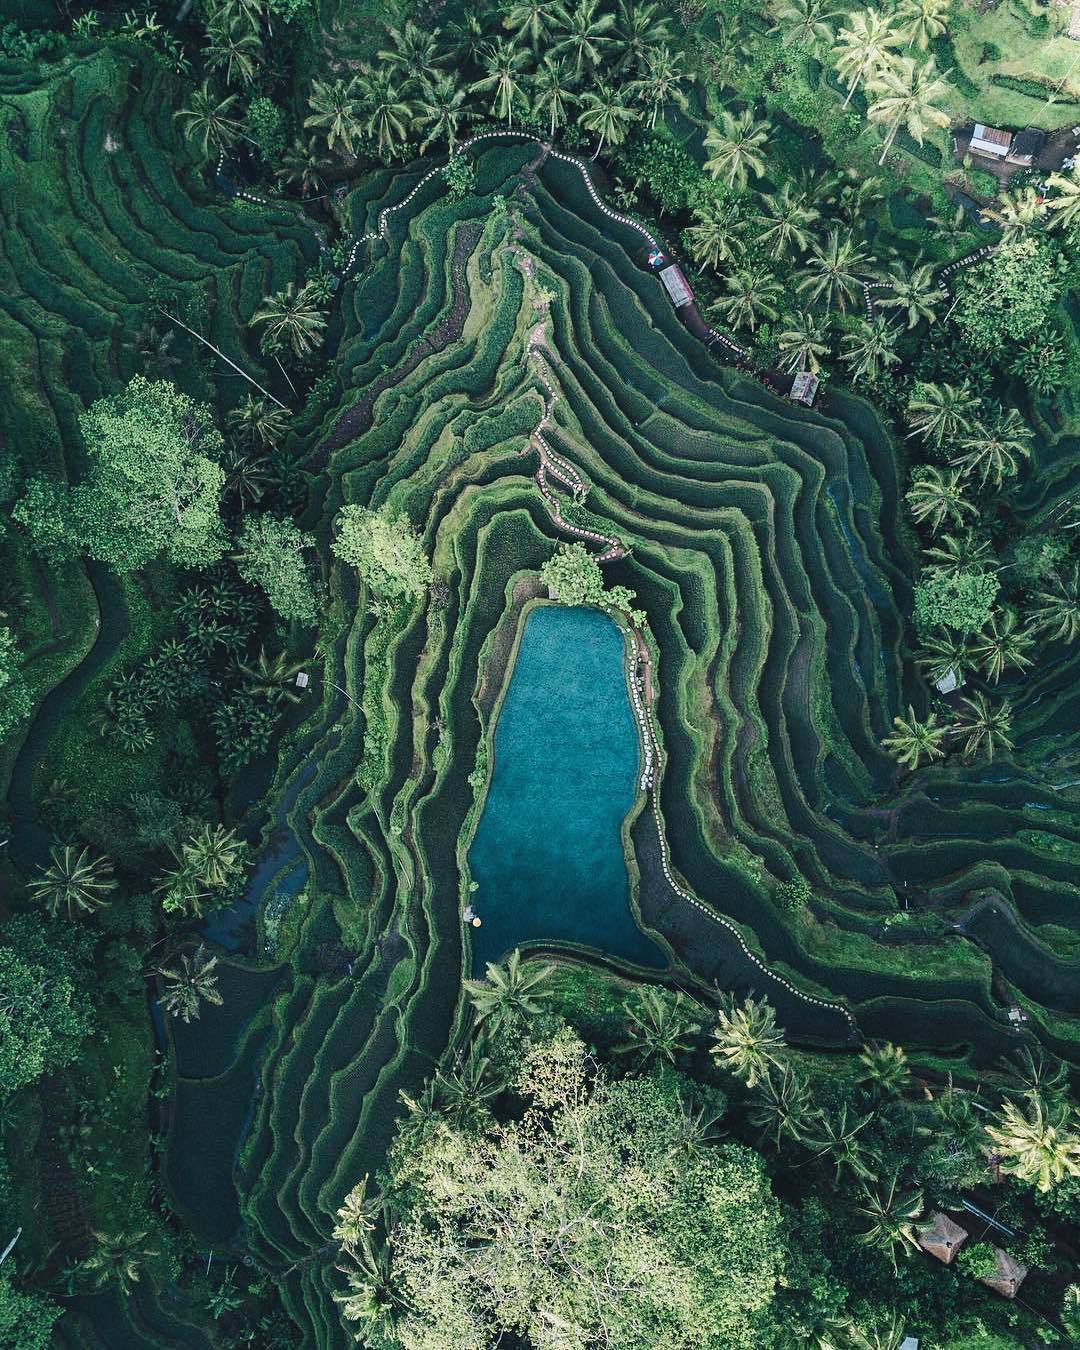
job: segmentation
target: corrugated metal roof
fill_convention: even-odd
[[[987,126],[983,124],[976,124],[973,131],[970,144],[972,149],[985,149],[988,153],[999,154],[1006,154],[1012,143],[1012,134],[1006,130]]]
[[[680,268],[676,265],[672,265],[663,269],[659,274],[676,309],[693,302],[693,294]]]

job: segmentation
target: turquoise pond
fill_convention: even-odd
[[[612,620],[596,609],[544,605],[529,614],[495,732],[493,777],[469,855],[469,868],[478,887],[471,901],[483,924],[472,932],[474,971],[526,941],[577,942],[643,965],[659,967],[667,964],[659,948],[637,927],[630,908],[629,887],[620,834],[622,822],[635,799],[639,769],[638,739],[624,674],[624,636]]]

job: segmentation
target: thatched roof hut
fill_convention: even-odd
[[[994,1251],[996,1268],[993,1274],[982,1277],[980,1282],[1009,1299],[1015,1298],[1020,1287],[1028,1272],[1028,1268],[1015,1260],[1005,1251],[995,1246]]]
[[[927,1223],[918,1231],[917,1240],[921,1249],[946,1264],[950,1264],[968,1236],[968,1232],[946,1215],[939,1212],[932,1212]]]

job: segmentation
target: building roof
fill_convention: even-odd
[[[809,372],[801,371],[795,375],[789,395],[791,399],[812,406],[820,382],[818,376]]]
[[[662,269],[659,275],[676,309],[693,302],[693,293],[680,268],[673,264]]]
[[[1004,156],[1008,153],[1013,141],[1012,133],[1005,130],[991,127],[984,124],[976,123],[973,130],[969,148],[973,151],[999,156]]]
[[[932,1212],[927,1223],[919,1232],[917,1237],[918,1245],[926,1252],[946,1264],[950,1264],[968,1236],[967,1231],[944,1214],[937,1212]]]
[[[1015,1298],[1020,1287],[1028,1271],[1027,1267],[1016,1261],[1002,1249],[994,1247],[996,1269],[995,1274],[980,1278],[982,1283],[1010,1299]]]
[[[1009,154],[1009,159],[1031,163],[1042,150],[1046,141],[1046,136],[1044,132],[1036,128],[1027,128],[1016,133]]]
[[[958,668],[954,667],[949,670],[936,682],[935,686],[939,693],[944,695],[953,692],[964,684],[964,679]]]

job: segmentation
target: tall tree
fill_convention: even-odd
[[[736,327],[755,330],[759,321],[776,319],[780,312],[778,302],[782,294],[782,284],[773,274],[760,267],[756,269],[741,268],[724,278],[728,294],[716,302],[712,308],[723,316]]]
[[[587,73],[599,66],[612,38],[615,21],[614,14],[599,12],[601,8],[599,0],[580,0],[572,9],[567,4],[556,4],[553,8],[553,29],[556,41],[551,51],[557,55],[565,52],[572,60],[575,77],[580,80]]]
[[[776,1149],[780,1151],[785,1141],[801,1142],[811,1129],[815,1115],[808,1081],[797,1069],[786,1066],[778,1070],[768,1069],[757,1085],[753,1099],[747,1109],[747,1119],[761,1130],[763,1137],[769,1138]]]
[[[239,16],[220,16],[207,28],[208,44],[204,59],[206,70],[213,72],[221,72],[227,85],[238,84],[244,87],[251,85],[257,77],[264,58],[262,43],[258,35]]]
[[[50,852],[51,863],[40,871],[42,875],[29,883],[28,888],[32,896],[43,904],[54,919],[62,912],[70,919],[85,917],[108,905],[117,884],[110,859],[92,855],[87,847],[77,848],[71,845],[60,847],[54,845]]]
[[[512,33],[515,38],[527,40],[533,51],[538,53],[545,47],[550,36],[554,17],[550,0],[511,0],[504,12],[502,21],[503,27]]]
[[[950,459],[950,464],[957,466],[964,475],[978,476],[980,487],[985,487],[988,481],[998,488],[1006,478],[1016,477],[1020,460],[1029,457],[1031,452],[1032,432],[1019,412],[1013,408],[987,419],[961,440],[958,453]]]
[[[291,414],[287,409],[278,408],[264,398],[247,394],[242,402],[227,415],[226,424],[249,443],[261,449],[273,449],[282,441],[287,433]]]
[[[291,520],[282,520],[268,514],[246,515],[238,540],[237,567],[245,580],[263,590],[271,606],[283,619],[309,625],[315,622],[320,608],[303,551],[314,546],[314,538],[301,532]]]
[[[451,155],[455,152],[458,131],[465,114],[464,102],[465,92],[455,75],[443,71],[425,72],[420,79],[418,88],[416,118],[416,126],[429,129],[420,146],[421,155],[434,143],[441,142],[446,144]]]
[[[1005,1101],[993,1123],[986,1126],[986,1133],[1001,1159],[1000,1166],[1003,1171],[1033,1185],[1041,1192],[1047,1192],[1067,1178],[1080,1178],[1080,1134],[1075,1110],[1049,1106],[1037,1094],[1031,1094],[1023,1107],[1011,1100]]]
[[[838,1183],[846,1171],[856,1180],[867,1181],[874,1179],[876,1156],[860,1136],[873,1120],[873,1114],[869,1113],[860,1118],[850,1119],[848,1105],[843,1103],[835,1117],[823,1110],[819,1115],[815,1131],[805,1142],[815,1158],[829,1158],[833,1164],[835,1179]]]
[[[785,181],[777,193],[763,194],[762,201],[765,210],[759,219],[763,227],[758,236],[759,243],[766,245],[774,255],[787,254],[793,251],[804,252],[810,245],[810,229],[820,217],[820,211],[811,205],[810,200],[804,191],[793,188],[791,182]]]
[[[917,382],[913,387],[906,409],[908,425],[928,443],[938,448],[951,444],[971,430],[980,407],[979,399],[965,382],[957,385]]]
[[[784,45],[796,45],[812,52],[833,42],[833,22],[842,16],[844,11],[826,0],[785,0],[777,12],[777,21],[772,31],[782,33]]]
[[[946,33],[951,0],[900,0],[895,12],[899,24],[898,31],[905,42],[916,47],[920,52],[925,52],[934,40]]]
[[[879,299],[877,303],[886,308],[896,308],[906,312],[908,329],[914,328],[922,319],[932,324],[936,318],[936,311],[943,299],[943,292],[934,279],[932,264],[919,262],[909,272],[902,267],[895,268],[890,279],[890,289],[887,295]]]
[[[365,582],[377,596],[390,600],[398,600],[421,595],[432,579],[432,572],[421,542],[406,520],[384,507],[370,509],[351,504],[342,508],[337,520],[338,532],[332,546],[333,553],[344,562],[357,568]]]
[[[926,526],[935,534],[951,521],[961,526],[966,516],[975,516],[975,506],[965,497],[959,469],[940,469],[934,466],[920,466],[913,477],[912,486],[904,496],[915,522]]]
[[[578,101],[574,88],[575,80],[569,67],[564,60],[549,54],[541,62],[531,80],[530,86],[533,111],[539,116],[548,119],[550,135],[553,139],[558,129],[569,121],[571,111]]]
[[[841,360],[850,366],[854,383],[864,378],[875,382],[879,375],[898,364],[900,359],[896,347],[897,334],[895,329],[883,316],[877,315],[871,320],[860,320],[855,328],[844,335],[841,341],[842,352]]]
[[[882,746],[902,766],[914,770],[924,756],[930,760],[944,758],[942,743],[948,730],[940,724],[937,717],[932,714],[922,722],[916,718],[913,708],[909,705],[907,719],[897,716],[893,720],[895,730],[893,734],[883,739]]]
[[[218,986],[217,958],[209,955],[204,945],[200,944],[193,953],[182,953],[178,965],[158,969],[157,973],[162,979],[161,1007],[169,1017],[177,1017],[186,1024],[199,1018],[203,1001],[219,1007],[224,1001]]]
[[[898,1175],[893,1174],[887,1187],[871,1187],[864,1182],[862,1186],[862,1202],[856,1206],[856,1212],[866,1220],[867,1226],[860,1235],[860,1241],[889,1255],[895,1273],[898,1268],[896,1258],[898,1249],[905,1257],[918,1248],[917,1221],[924,1213],[924,1199],[922,1191],[915,1187],[900,1187]]]
[[[276,352],[288,346],[296,357],[302,359],[313,353],[321,342],[326,328],[326,319],[310,286],[306,285],[298,289],[292,281],[283,290],[265,298],[249,321],[251,327],[262,327],[261,342],[265,351]]]
[[[203,159],[209,160],[236,143],[241,134],[241,123],[235,115],[237,96],[231,93],[219,99],[209,82],[205,82],[192,92],[188,106],[180,109],[174,114],[176,120],[182,123],[185,136],[194,143]]]
[[[122,1296],[129,1297],[140,1280],[148,1262],[160,1253],[148,1245],[149,1233],[145,1230],[122,1230],[109,1233],[95,1231],[92,1235],[95,1244],[81,1263],[81,1270],[92,1288],[101,1290],[114,1285]]]
[[[821,301],[826,308],[838,307],[843,314],[848,303],[862,289],[858,273],[865,270],[866,255],[849,234],[834,229],[829,231],[824,244],[814,243],[796,288],[800,294],[805,294],[811,303]]]
[[[1005,670],[1011,668],[1021,671],[1031,667],[1034,663],[1028,653],[1035,640],[1020,628],[1016,611],[1010,608],[992,615],[989,622],[971,645],[972,656],[981,664],[984,676],[996,684]]]
[[[1051,639],[1074,643],[1080,636],[1080,563],[1075,562],[1063,566],[1060,572],[1050,577],[1047,585],[1035,594],[1030,617],[1035,629],[1047,635]]]
[[[470,86],[472,92],[491,95],[492,115],[506,120],[507,126],[512,128],[514,105],[525,101],[525,87],[522,72],[527,60],[527,52],[506,39],[499,38],[487,45],[482,54],[482,65],[485,73]]]
[[[619,52],[617,67],[619,72],[632,74],[644,70],[657,52],[670,50],[667,46],[672,37],[671,20],[663,7],[652,0],[619,0],[616,27],[612,44]]]
[[[1014,746],[1011,737],[1011,706],[1008,700],[1002,700],[998,706],[991,705],[982,691],[962,700],[958,712],[958,726],[965,739],[965,753],[971,758],[983,748],[991,759],[997,749],[1011,750]]]
[[[892,51],[902,40],[899,33],[892,27],[891,18],[877,10],[868,8],[853,15],[848,24],[839,30],[834,55],[837,70],[841,77],[848,82],[848,90],[843,106],[847,107],[858,85],[876,75],[891,57]]]
[[[408,97],[392,71],[383,67],[377,67],[373,70],[365,66],[361,68],[359,79],[359,94],[365,134],[373,141],[379,156],[384,162],[389,162],[405,150],[418,109],[414,101]],[[408,78],[415,78],[415,71]]]
[[[649,52],[645,58],[640,75],[630,86],[632,92],[645,106],[649,113],[649,127],[655,129],[658,118],[668,104],[673,103],[685,112],[688,108],[688,101],[682,87],[688,77],[682,68],[682,53],[673,52],[668,46],[659,46]]]
[[[660,1061],[673,1065],[689,1051],[692,1037],[700,1031],[700,1025],[695,1019],[695,1007],[679,992],[672,994],[659,986],[639,985],[622,1007],[628,1020],[626,1042],[620,1049],[631,1054],[643,1068]]]
[[[704,145],[708,156],[703,167],[715,178],[722,178],[728,186],[745,186],[751,173],[757,178],[765,174],[765,162],[762,151],[768,137],[768,121],[754,119],[752,111],[748,108],[736,115],[726,108],[721,111],[719,124],[712,125],[706,133]]]
[[[550,996],[549,983],[555,967],[522,963],[520,949],[514,949],[505,964],[487,963],[485,980],[466,980],[464,986],[476,1010],[477,1019],[485,1024],[491,1033],[496,1035],[524,1022],[539,1011],[544,1000]]]
[[[356,155],[362,135],[362,104],[359,78],[354,74],[347,81],[335,78],[327,81],[314,80],[309,97],[309,114],[304,120],[305,129],[313,128],[323,133],[330,152],[341,151],[350,158]]]
[[[711,1051],[719,1064],[744,1082],[748,1088],[753,1088],[766,1076],[771,1068],[782,1068],[786,1055],[786,1043],[783,1033],[776,1023],[774,1010],[763,997],[759,1000],[749,997],[740,1004],[730,997],[718,1011],[713,1035],[715,1042]]]
[[[929,130],[949,126],[949,113],[938,105],[949,99],[949,87],[939,76],[932,58],[921,66],[909,58],[898,58],[890,65],[881,69],[872,77],[869,86],[873,99],[868,110],[869,120],[886,126],[887,134],[878,163],[882,165],[902,125],[918,145],[922,145]]]
[[[1050,223],[1052,228],[1069,229],[1080,222],[1080,170],[1074,169],[1069,173],[1051,173],[1047,181],[1051,195],[1048,202],[1049,209],[1054,213]]]
[[[593,158],[597,158],[605,145],[619,145],[624,141],[637,115],[628,101],[628,93],[606,82],[599,82],[594,89],[587,90],[581,95],[578,121],[582,128],[598,136],[598,143]]]
[[[799,311],[788,322],[787,326],[778,335],[777,339],[779,355],[784,359],[784,369],[795,372],[808,370],[812,372],[819,370],[823,358],[828,354],[830,322],[828,315]]]
[[[887,1042],[881,1045],[869,1044],[860,1052],[858,1081],[875,1100],[899,1097],[910,1085],[911,1073],[906,1054],[902,1047]]]

